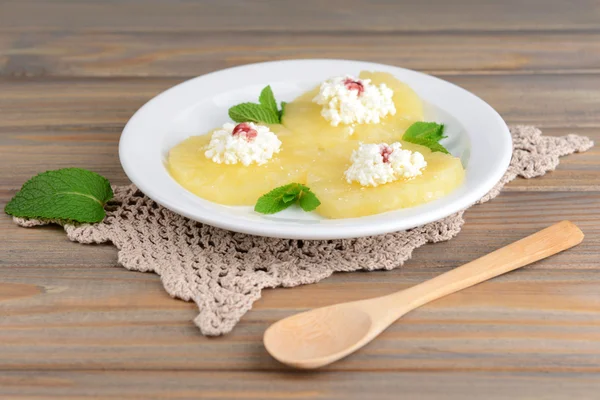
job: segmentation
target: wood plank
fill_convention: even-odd
[[[211,373],[162,371],[158,372],[143,371],[123,373],[116,371],[5,371],[0,373],[0,395],[20,399],[64,399],[68,398],[123,399],[236,399],[361,399],[375,398],[383,400],[397,399],[400,393],[403,398],[463,400],[467,397],[490,400],[511,399],[533,399],[546,400],[570,398],[585,399],[594,399],[600,388],[600,380],[593,374],[551,373],[520,374],[510,373],[487,373],[389,372],[324,372],[318,373],[289,371],[242,373],[237,372]]]
[[[400,2],[389,0],[368,1],[364,0],[334,1],[307,0],[300,2],[290,0],[282,1],[277,0],[248,2],[241,0],[202,1],[198,2],[179,0],[126,0],[110,3],[110,7],[97,0],[72,1],[66,0],[4,0],[0,9],[0,25],[4,31],[38,31],[42,30],[79,31],[192,31],[203,32],[242,31],[289,31],[300,32],[344,30],[353,32],[376,31],[463,31],[578,30],[598,29],[600,25],[600,3],[596,0],[580,0],[574,1],[548,0],[543,3],[514,0],[499,2],[491,0],[479,1],[459,0],[451,2],[436,0],[425,2]]]
[[[431,272],[412,270],[380,273],[377,281],[358,279],[353,282],[326,281],[321,284],[294,289],[268,291],[231,334],[218,338],[203,338],[191,322],[196,313],[193,305],[169,299],[156,282],[108,274],[108,270],[101,268],[94,279],[82,275],[80,269],[59,268],[59,274],[46,268],[20,268],[20,276],[2,284],[3,299],[1,309],[3,317],[0,323],[0,370],[30,369],[53,370],[76,369],[107,370],[276,370],[282,367],[268,356],[261,343],[262,333],[271,323],[293,313],[312,307],[387,293],[431,277]],[[600,299],[596,290],[600,280],[599,270],[569,272],[528,269],[481,285],[429,305],[410,314],[384,332],[377,340],[352,356],[331,366],[329,370],[378,370],[443,371],[600,372]]]
[[[29,178],[43,171],[69,167],[76,167],[90,169],[106,177],[113,185],[125,185],[130,183],[121,167],[118,155],[118,142],[124,124],[107,125],[103,126],[56,126],[24,128],[11,128],[5,131],[0,128],[0,190],[8,190],[11,194],[7,194],[6,201]]]
[[[163,76],[190,77],[241,64],[295,58],[346,58],[391,64],[439,75],[452,75],[457,73],[486,74],[513,73],[585,72],[600,71],[600,33],[484,33],[476,35],[463,33],[453,34],[377,33],[358,35],[332,32],[299,34],[287,31],[279,33],[226,32],[208,35],[204,33],[91,33],[83,32],[9,33],[0,35],[0,76],[96,76],[113,77],[122,76],[159,77]]]
[[[230,335],[218,338],[203,338],[190,321],[196,316],[195,305],[168,298],[155,275],[138,273],[115,267],[115,252],[94,252],[96,246],[65,243],[64,234],[54,230],[29,230],[11,226],[7,216],[0,220],[0,242],[7,243],[12,252],[2,256],[0,267],[0,369],[98,369],[275,370],[281,367],[267,355],[261,343],[261,336],[268,325],[292,313],[308,308],[385,294],[413,285],[509,243],[561,219],[572,219],[586,234],[586,240],[577,248],[435,302],[411,313],[359,353],[332,366],[330,370],[493,371],[511,371],[600,372],[600,269],[597,258],[600,248],[600,193],[519,193],[504,193],[494,201],[468,211],[464,230],[455,240],[421,248],[403,268],[387,272],[338,274],[318,284],[291,289],[268,290]],[[53,248],[49,255],[42,252],[46,248]]]

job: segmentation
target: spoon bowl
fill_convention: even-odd
[[[267,350],[274,358],[283,363],[298,368],[317,368],[334,362],[357,350],[369,342],[396,320],[408,312],[426,303],[542,259],[579,244],[585,235],[570,221],[563,221],[469,263],[408,289],[382,297],[334,305],[298,314],[277,322],[267,329],[264,336],[264,343]]]
[[[369,334],[372,330],[372,319],[370,315],[352,303],[347,303],[340,307],[332,306],[301,313],[279,321],[268,328],[264,336],[264,341],[267,351],[279,361],[285,364],[300,368],[317,368],[335,361],[345,356],[370,340]]]

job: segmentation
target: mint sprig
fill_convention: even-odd
[[[298,201],[300,206],[304,211],[309,212],[315,210],[321,203],[319,199],[316,196],[308,187],[304,186],[307,190],[303,190],[299,196]]]
[[[245,122],[254,122],[258,123],[260,122],[270,124],[276,124],[280,122],[278,114],[267,108],[259,104],[251,103],[242,103],[229,108],[229,115],[232,120],[238,123]]]
[[[280,121],[283,116],[285,112],[285,107],[287,104],[287,102],[283,102],[283,100],[280,104],[281,109],[280,110],[278,113],[280,119]]]
[[[271,110],[276,114],[278,114],[278,109],[276,101],[272,90],[269,84],[261,92],[259,96],[259,101],[260,105]]]
[[[107,179],[96,173],[87,170],[76,168],[67,168],[44,172],[28,180],[4,208],[6,213],[17,217],[50,219],[88,223],[102,222],[105,216],[104,206],[113,196],[113,192]]]
[[[228,113],[231,119],[237,123],[246,122],[251,122],[273,124],[277,124],[281,122],[281,118],[283,114],[283,107],[285,106],[285,102],[281,102],[281,110],[279,110],[271,87],[268,84],[261,92],[259,96],[259,103],[246,102],[234,106],[229,109]]]
[[[264,214],[274,214],[284,210],[296,203],[305,211],[312,211],[318,207],[321,203],[313,192],[305,185],[297,183],[290,183],[290,184],[278,187],[265,194],[258,199],[254,209],[256,212]]]
[[[427,147],[433,152],[440,152],[449,154],[448,150],[438,142],[442,139],[447,137],[443,135],[444,129],[444,125],[433,122],[415,122],[406,130],[402,138],[402,140]]]

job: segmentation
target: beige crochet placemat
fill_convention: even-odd
[[[196,303],[200,311],[194,321],[204,335],[221,335],[229,332],[260,296],[262,288],[287,287],[318,282],[335,272],[344,271],[391,269],[401,266],[411,255],[413,250],[427,243],[449,240],[458,234],[464,222],[462,211],[441,220],[407,231],[366,238],[322,241],[289,240],[259,237],[222,230],[187,219],[159,206],[132,185],[114,187],[115,197],[108,205],[107,216],[103,222],[95,225],[63,225],[70,240],[82,243],[98,243],[111,242],[119,249],[118,262],[126,268],[137,271],[152,271],[160,275],[164,288],[171,296]],[[514,152],[510,166],[501,181],[478,203],[482,203],[496,197],[504,185],[518,176],[532,179],[556,168],[560,156],[589,149],[593,144],[588,138],[575,135],[560,137],[545,137],[533,126],[513,126],[511,130],[514,143]],[[18,224],[28,227],[49,223],[45,221],[14,219]]]

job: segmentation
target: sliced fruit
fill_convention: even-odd
[[[423,121],[423,107],[422,102],[415,92],[407,85],[401,82],[388,73],[363,71],[359,76],[363,79],[371,79],[371,83],[377,85],[384,83],[394,91],[393,99],[396,109],[396,114],[385,118],[378,124],[363,124],[352,127],[341,124],[335,128],[321,116],[321,106],[312,101],[319,91],[318,87],[302,95],[286,105],[282,120],[282,124],[315,144],[321,149],[326,149],[334,146],[349,139],[371,143],[376,142],[391,142],[399,140],[406,128],[416,121]],[[351,135],[350,128],[355,129]]]
[[[205,199],[224,205],[254,205],[258,198],[272,189],[292,182],[305,183],[307,171],[314,159],[316,152],[314,148],[298,142],[299,137],[281,125],[269,125],[271,131],[275,133],[282,142],[281,151],[265,164],[260,166],[254,164],[247,166],[241,164],[229,165],[216,163],[204,156],[206,146],[210,141],[211,132],[205,135],[190,137],[171,149],[168,156],[168,170],[176,181],[189,191]]]
[[[432,153],[428,148],[410,143],[401,142],[405,149],[422,152],[428,164],[420,176],[407,180],[401,180],[375,187],[364,187],[357,183],[348,184],[344,177],[344,171],[348,168],[352,151],[358,147],[358,143],[347,143],[329,151],[326,158],[320,160],[308,173],[307,184],[322,203],[315,211],[328,218],[344,218],[359,217],[419,205],[447,195],[462,183],[464,176],[464,170],[458,158],[438,152]]]

